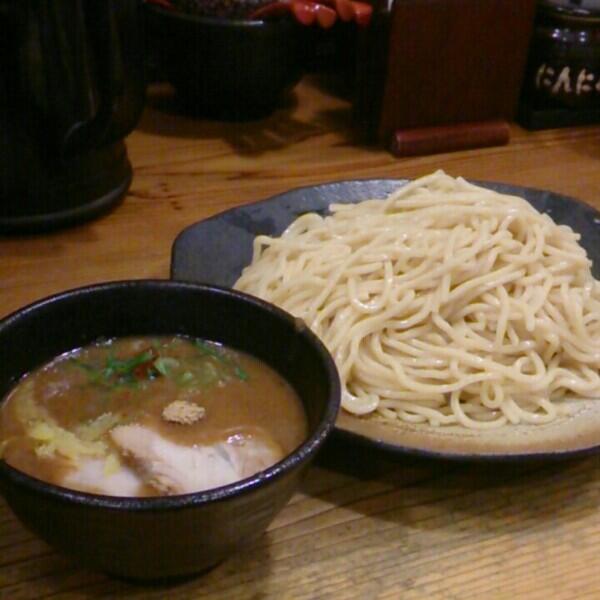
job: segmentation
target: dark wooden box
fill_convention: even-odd
[[[438,127],[444,127],[444,136],[452,136],[452,131],[462,132],[463,142],[470,123],[477,123],[476,128],[485,137],[486,124],[493,128],[515,116],[531,36],[535,10],[535,0],[396,0],[391,11],[377,10],[371,27],[360,42],[357,83],[358,95],[355,103],[356,115],[369,139],[394,149],[395,139],[404,132],[431,132],[432,150],[437,152],[435,138],[440,138]]]

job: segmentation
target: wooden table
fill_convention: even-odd
[[[494,598],[563,599],[600,598],[600,470],[597,456],[555,464],[503,465],[468,465],[392,457],[371,450],[330,443],[302,487],[261,540],[206,575],[168,587],[140,587],[86,571],[56,553],[23,528],[0,501],[0,599],[128,597],[149,598],[296,599],[446,599],[477,600]],[[171,244],[181,228],[222,210],[263,198],[297,186],[333,180],[376,177],[416,177],[441,167],[453,175],[545,188],[576,197],[600,207],[600,126],[529,133],[513,126],[510,146],[399,160],[382,150],[361,145],[353,126],[349,104],[313,80],[300,83],[286,106],[261,122],[228,124],[189,119],[176,113],[168,93],[155,89],[139,126],[127,141],[136,176],[126,201],[109,215],[77,228],[40,237],[0,239],[0,316],[50,293],[98,281],[126,278],[168,277]]]

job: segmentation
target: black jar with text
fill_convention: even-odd
[[[538,4],[534,33],[531,42],[527,68],[523,88],[520,117],[523,124],[532,128],[537,128],[600,122],[600,1],[572,0],[541,0]]]

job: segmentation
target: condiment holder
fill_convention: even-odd
[[[515,117],[534,17],[535,1],[531,0],[397,0],[391,7],[387,5],[376,8],[371,26],[363,35],[360,45],[355,113],[367,140],[386,146],[397,156],[424,154],[507,143],[509,135],[507,122]]]
[[[519,121],[528,128],[535,129],[600,122],[600,0],[539,0],[538,7],[519,113]]]

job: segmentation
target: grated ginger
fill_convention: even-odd
[[[112,452],[105,460],[103,472],[105,477],[108,477],[115,474],[119,472],[121,468],[121,463],[118,456]]]
[[[34,390],[32,381],[26,381],[19,391],[22,396],[16,404],[16,415],[23,425],[27,434],[36,444],[35,451],[37,456],[44,458],[50,458],[58,454],[74,463],[82,456],[104,458],[109,452],[108,445],[99,439],[101,435],[117,424],[118,416],[107,413],[88,423],[79,427],[76,433],[70,431],[58,425],[45,408],[38,405],[35,401],[33,394]]]
[[[205,408],[194,403],[184,400],[177,400],[172,402],[163,409],[162,415],[165,420],[173,423],[184,424],[192,424],[203,418],[205,415]]]
[[[28,435],[38,443],[35,451],[38,456],[43,457],[51,457],[58,453],[71,461],[76,462],[82,456],[104,457],[108,451],[108,447],[104,442],[98,441],[90,441],[82,440],[73,433],[63,428],[52,422],[44,422],[38,421],[32,423],[27,429]]]
[[[97,441],[114,427],[117,425],[122,424],[122,415],[107,412],[88,422],[79,426],[74,430],[77,437],[85,441]]]

